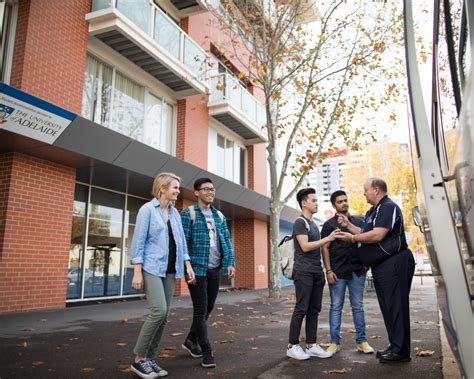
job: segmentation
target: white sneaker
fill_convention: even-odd
[[[286,355],[291,358],[298,360],[305,360],[310,358],[310,355],[307,354],[299,344],[293,345],[289,344],[287,350]]]
[[[313,344],[311,345],[307,345],[306,352],[308,355],[320,358],[328,358],[332,357],[333,353],[325,350],[318,345],[320,344]]]

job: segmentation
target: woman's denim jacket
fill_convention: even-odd
[[[142,264],[142,269],[148,273],[165,278],[168,264],[169,248],[169,237],[166,216],[160,202],[155,198],[140,208],[137,216],[131,249],[131,264]],[[180,215],[174,206],[170,205],[170,219],[172,230],[176,245],[176,278],[184,278],[184,261],[190,259],[188,252]]]

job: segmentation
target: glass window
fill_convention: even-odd
[[[1,42],[0,49],[0,81],[7,83],[10,81],[11,68],[13,56],[13,50],[15,34],[15,27],[17,15],[17,5],[11,1],[0,1],[0,38]]]
[[[84,297],[94,297],[119,295],[120,291],[120,276],[122,237],[122,222],[124,206],[124,195],[101,190],[96,188],[91,188],[91,199],[88,225],[87,248],[84,260]]]
[[[174,108],[171,104],[165,104],[165,110],[162,131],[162,139],[163,143],[162,146],[162,150],[171,153],[172,151],[173,142]]]
[[[105,126],[109,127],[109,122],[112,99],[112,82],[113,72],[112,68],[99,61],[95,58],[89,55],[87,56],[82,108],[82,116],[90,120]]]
[[[158,149],[162,149],[162,134],[163,106],[163,100],[151,94],[150,94],[147,101],[145,127],[143,133],[143,142],[149,145]]]
[[[112,121],[110,128],[130,137],[141,141],[143,131],[144,113],[144,88],[140,86],[131,80],[117,72],[115,80],[114,93],[114,111],[112,117]]]
[[[224,177],[229,180],[233,181],[234,179],[233,173],[234,169],[233,165],[234,159],[234,155],[233,157],[234,151],[234,142],[229,140],[226,140],[225,159],[225,170]]]
[[[225,168],[225,139],[222,135],[218,134],[217,139],[217,172],[220,176],[224,176]]]
[[[209,137],[208,141],[209,145],[208,154],[209,170],[225,178],[241,185],[245,185],[245,169],[246,149],[236,144],[236,142],[226,138],[220,134],[216,132],[213,128],[209,128]]]
[[[88,187],[81,185],[76,185],[73,208],[73,214],[70,249],[68,275],[67,299],[73,299],[80,298],[81,293],[82,271],[83,241],[85,228],[86,206],[88,199]]]
[[[152,94],[147,95],[147,99],[145,107],[145,88],[115,70],[111,67],[103,63],[92,56],[88,55],[87,58],[83,97],[82,116],[86,118],[172,155],[173,150],[174,122],[174,106],[167,103],[162,99]]]
[[[123,295],[139,293],[131,287],[134,269],[130,262],[130,250],[138,211],[141,206],[147,202],[144,200],[132,197],[127,197],[127,208],[125,216],[124,243],[124,268],[123,273],[124,277],[123,284]]]

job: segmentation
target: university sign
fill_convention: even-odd
[[[4,84],[0,82],[0,128],[21,135],[50,144],[53,144],[56,140],[74,119],[76,115],[63,109]]]

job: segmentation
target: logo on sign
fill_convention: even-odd
[[[7,122],[8,117],[12,114],[15,109],[11,107],[9,107],[3,104],[0,104],[0,124],[3,124]]]

